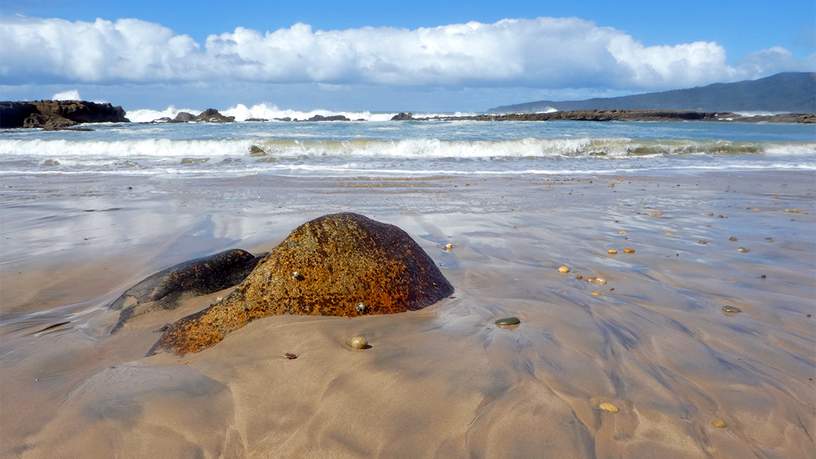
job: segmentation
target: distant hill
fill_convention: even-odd
[[[755,80],[749,80],[731,83],[717,83],[700,87],[609,98],[597,98],[574,101],[539,101],[491,108],[489,112],[508,113],[524,113],[545,111],[552,108],[563,111],[568,110],[618,109],[635,110],[688,110],[712,112],[717,111],[758,111],[812,113],[816,112],[816,72],[786,72]]]

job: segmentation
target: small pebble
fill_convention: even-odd
[[[767,275],[763,274],[761,275],[760,276],[761,279],[766,279],[767,277]]]
[[[369,347],[367,339],[361,335],[356,336],[352,337],[348,344],[355,349],[365,349]]]
[[[617,413],[619,412],[619,408],[613,404],[609,402],[603,402],[599,404],[598,408],[604,411],[611,413]]]
[[[722,307],[722,311],[727,314],[734,314],[742,312],[743,311],[739,308],[731,305],[725,305]]]
[[[707,245],[709,242],[709,241],[702,239],[698,239],[696,242],[699,244],[703,245]]]
[[[618,250],[614,248],[611,248],[607,250],[607,253],[610,255],[614,255],[618,254]]]
[[[447,252],[451,252],[455,246],[451,243],[446,243],[443,249],[443,250]]]
[[[502,318],[495,321],[495,325],[502,327],[511,327],[520,324],[520,320],[516,317],[508,317],[506,318]]]
[[[364,314],[366,311],[366,306],[364,303],[360,303],[356,306],[355,310],[356,308],[357,313],[362,314]]]
[[[618,233],[620,235],[626,235],[627,233],[627,231],[623,230],[619,230]]]
[[[601,292],[599,291],[592,291],[590,296],[597,297],[601,296]]]
[[[745,247],[740,247],[736,250],[740,253],[747,253],[751,250]]]
[[[582,280],[584,278],[582,274],[576,274],[575,278],[578,280]]]
[[[296,271],[292,273],[292,279],[295,280],[300,281],[304,279],[304,276],[298,272]]]
[[[296,354],[290,353],[286,353],[285,352],[284,357],[290,360],[297,359],[298,356]]]
[[[630,247],[627,247],[623,249],[624,253],[629,254],[633,254],[637,251],[635,249]]]
[[[568,266],[564,265],[563,265],[558,268],[559,273],[560,272],[565,274],[570,272],[570,268]]]
[[[716,428],[726,428],[727,424],[724,420],[720,419],[715,419],[711,421],[711,425]]]
[[[739,239],[735,236],[730,236],[728,239],[733,242],[737,241]]]
[[[606,285],[607,283],[606,279],[605,279],[601,277],[594,277],[589,279],[590,282],[597,285]]]

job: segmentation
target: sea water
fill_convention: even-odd
[[[92,131],[43,131],[35,129],[0,130],[0,175],[102,174],[155,176],[169,178],[262,175],[304,176],[385,176],[559,174],[570,175],[653,173],[677,173],[713,170],[816,170],[816,125],[724,122],[591,122],[569,121],[529,122],[437,121],[377,121],[383,117],[370,116],[368,121],[332,122],[239,122],[220,124],[188,123],[175,124],[111,123],[87,125]],[[250,156],[249,151],[254,144],[265,151],[265,156]]]

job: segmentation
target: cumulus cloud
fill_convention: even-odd
[[[75,90],[68,90],[66,91],[58,92],[54,94],[51,98],[53,100],[81,100],[80,96],[79,91]]]
[[[94,83],[234,80],[279,83],[319,83],[329,85],[366,84],[389,85],[462,85],[475,87],[520,86],[543,88],[590,87],[645,89],[675,87],[761,76],[775,71],[803,65],[781,47],[757,52],[741,65],[729,65],[725,49],[714,41],[648,46],[622,31],[575,18],[506,19],[490,24],[475,22],[414,29],[371,27],[336,30],[316,30],[305,24],[264,32],[238,27],[233,32],[209,35],[203,44],[159,24],[133,19],[82,21],[13,17],[0,20],[0,84],[81,82]]]

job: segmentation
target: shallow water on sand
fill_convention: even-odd
[[[436,457],[812,457],[816,374],[814,308],[816,265],[814,176],[803,172],[731,173],[661,176],[552,177],[299,178],[265,177],[172,180],[114,177],[102,181],[66,176],[47,181],[13,176],[0,192],[4,219],[0,287],[0,456],[127,456]],[[113,337],[107,334],[117,317],[104,306],[130,285],[166,266],[229,247],[265,251],[307,218],[348,209],[403,227],[428,252],[457,290],[454,296],[423,310],[400,315],[354,318],[282,316],[255,321],[205,352],[179,357],[165,354],[144,357],[163,324],[202,308],[226,292],[188,299],[178,310],[140,316]],[[373,348],[356,352],[343,344],[351,335],[365,334]],[[519,327],[499,329],[492,322],[507,315],[521,318]],[[620,409],[616,414],[598,409],[604,401]],[[604,277],[604,286],[575,277]],[[723,305],[737,306],[741,313],[724,314]],[[451,253],[440,250],[448,241],[456,245]],[[559,265],[569,265],[570,274],[558,273]]]

